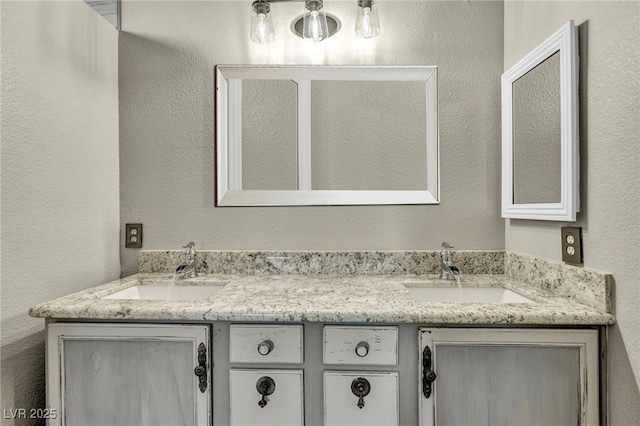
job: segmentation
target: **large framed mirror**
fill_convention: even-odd
[[[577,30],[573,21],[569,21],[540,45],[502,75],[502,217],[509,218],[566,221],[575,221],[579,206],[579,146],[578,123],[578,64]]]
[[[221,66],[216,66],[216,144],[217,166],[216,202],[218,206],[360,205],[401,204],[437,204],[439,200],[439,163],[436,67],[280,66]]]

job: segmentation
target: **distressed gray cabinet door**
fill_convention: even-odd
[[[573,330],[461,329],[430,328],[420,330],[422,354],[420,385],[420,409],[421,425],[576,425],[595,425],[599,424],[598,365],[598,339],[596,330]],[[431,387],[431,394],[427,399],[424,389]],[[435,374],[435,378],[429,374],[430,370]]]
[[[133,324],[84,324],[56,323],[48,326],[47,389],[48,406],[57,408],[59,415],[50,425],[137,426],[150,426],[209,425],[211,421],[210,402],[209,333],[208,326]]]

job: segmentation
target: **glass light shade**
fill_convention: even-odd
[[[358,5],[357,16],[355,26],[355,31],[357,36],[363,38],[370,38],[378,36],[380,33],[380,26],[377,9],[374,5],[374,0],[359,0]]]
[[[303,19],[303,38],[313,40],[315,43],[323,40],[329,36],[329,32],[326,15],[323,8],[323,4],[321,0],[305,0],[305,7],[306,10]]]
[[[253,14],[251,24],[251,30],[250,37],[253,42],[260,44],[264,44],[273,42],[275,38],[275,33],[272,21],[269,17],[269,12],[270,8],[268,2],[259,1],[253,2]]]

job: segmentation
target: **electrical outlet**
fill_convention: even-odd
[[[582,236],[581,227],[561,227],[562,243],[562,258],[565,263],[576,265],[583,265],[582,244]]]
[[[134,223],[132,224],[126,224],[125,237],[125,248],[142,248],[142,223]]]

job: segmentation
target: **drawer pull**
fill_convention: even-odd
[[[370,347],[368,343],[365,341],[360,341],[356,346],[355,351],[357,356],[360,357],[365,357],[369,352]]]
[[[258,353],[263,356],[267,355],[274,349],[274,345],[272,341],[270,340],[265,340],[258,345]]]
[[[267,396],[273,394],[275,390],[276,384],[275,386],[275,381],[271,378],[267,376],[264,376],[257,380],[256,387],[258,393],[262,395],[262,397],[258,404],[262,409],[267,405],[269,398],[268,400]]]
[[[371,387],[369,382],[364,378],[358,378],[353,380],[351,387],[352,393],[356,396],[358,396],[358,401],[357,406],[361,409],[365,406],[364,397],[370,393]]]

